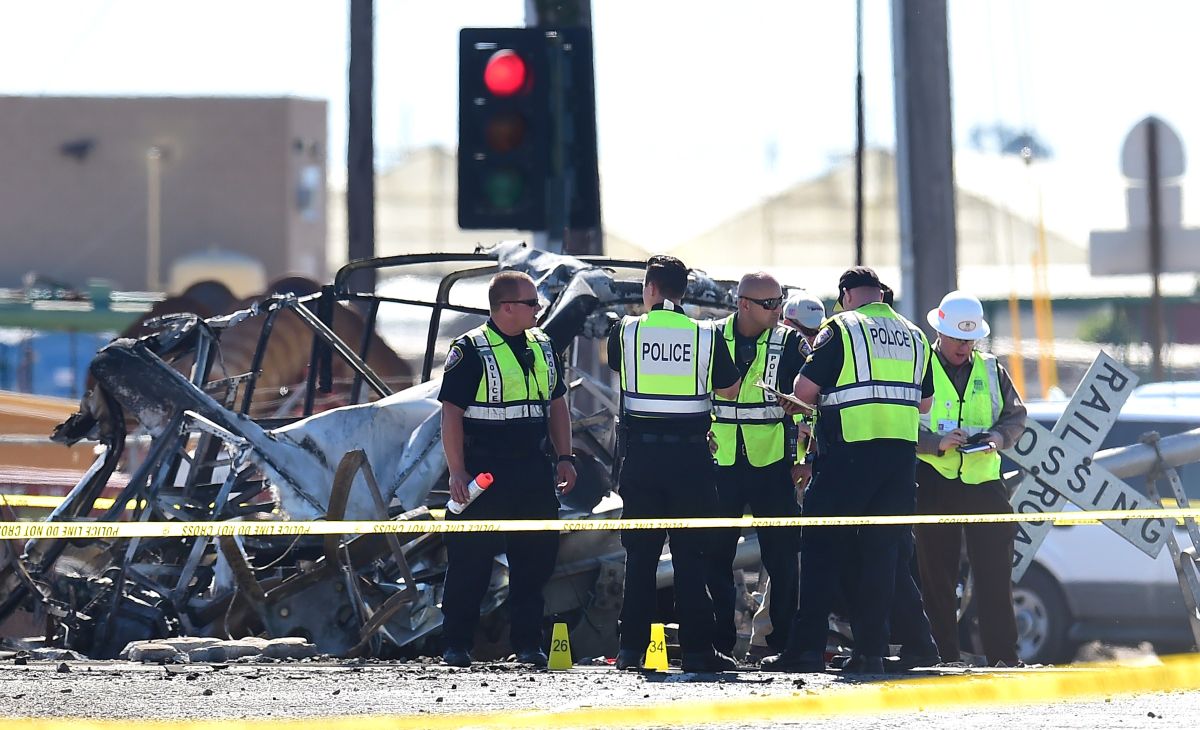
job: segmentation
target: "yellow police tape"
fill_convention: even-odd
[[[0,522],[0,539],[59,538],[146,538],[151,537],[329,535],[384,533],[431,533],[629,530],[701,528],[814,527],[923,524],[960,524],[1022,522],[1074,525],[1141,519],[1166,521],[1183,518],[1200,518],[1200,508],[1178,509],[1101,510],[1026,514],[1000,513],[964,515],[903,515],[766,518],[755,517],[721,518],[552,520],[389,520],[211,522]]]
[[[785,697],[760,697],[603,708],[589,707],[556,711],[533,710],[429,715],[330,717],[279,720],[259,718],[193,721],[98,720],[91,718],[2,718],[3,727],[24,730],[115,730],[122,727],[143,730],[218,730],[267,725],[276,730],[307,727],[318,721],[324,730],[374,730],[495,728],[653,727],[721,724],[743,725],[773,720],[940,711],[965,708],[1095,699],[1146,692],[1162,692],[1200,689],[1200,657],[1193,656],[1165,657],[1160,665],[1126,666],[1115,664],[1080,665],[1062,670],[963,675],[859,685],[822,694],[796,694]]]

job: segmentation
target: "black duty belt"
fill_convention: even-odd
[[[629,437],[632,442],[639,443],[654,444],[658,443],[669,444],[694,444],[705,443],[707,440],[707,434],[667,434],[645,433],[632,433]]]

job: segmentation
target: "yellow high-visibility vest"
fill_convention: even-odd
[[[895,312],[886,304],[878,302],[832,316],[840,325],[843,347],[843,365],[834,387],[820,394],[819,404],[823,412],[837,411],[840,415],[842,438],[847,443],[865,442],[877,439],[897,439],[915,443],[917,439],[921,390],[930,351],[928,340],[919,328]]]
[[[714,334],[712,322],[697,321],[688,317],[675,305],[667,302],[663,309],[653,310],[637,317],[627,316],[621,323],[622,353],[620,375],[622,394],[622,414],[648,418],[666,418],[708,415],[711,409]]]
[[[934,401],[929,413],[921,415],[921,421],[928,429],[941,435],[960,427],[970,435],[990,430],[998,420],[1002,409],[1002,395],[999,383],[997,359],[989,354],[973,352],[971,372],[964,397],[960,395],[937,357],[933,357]],[[947,479],[959,479],[967,484],[979,484],[1000,478],[1001,458],[997,450],[965,455],[953,449],[941,455],[918,454],[918,458],[930,464]]]
[[[464,411],[464,419],[481,424],[521,421],[544,421],[548,416],[548,405],[551,395],[557,386],[559,375],[555,366],[550,339],[538,328],[531,328],[524,333],[534,356],[532,372],[526,373],[512,350],[500,334],[485,324],[468,332],[466,336],[473,344],[482,362],[483,372],[474,400]]]
[[[784,411],[774,396],[754,384],[760,380],[778,390],[778,375],[788,330],[781,325],[761,333],[757,340],[755,357],[742,381],[737,399],[727,399],[716,395],[713,405],[714,419],[712,431],[718,446],[715,456],[719,466],[732,466],[736,460],[736,446],[740,432],[747,460],[752,466],[761,467],[780,461],[785,455]],[[724,343],[733,358],[736,342],[735,315],[730,315],[724,322]]]

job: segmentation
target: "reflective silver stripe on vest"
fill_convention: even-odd
[[[696,371],[696,394],[703,393],[708,400],[709,386],[708,378],[713,356],[714,338],[715,329],[714,324],[711,320],[695,322],[698,326],[697,332]]]
[[[713,404],[714,413],[718,422],[737,424],[756,424],[780,422],[786,417],[783,408],[773,403],[749,404],[735,404],[730,402],[718,401]]]
[[[554,354],[552,344],[548,337],[538,329],[534,334],[535,340],[540,346],[547,365],[548,377],[548,390],[546,394],[546,398],[550,398],[555,391],[558,381],[558,373],[555,364]]]
[[[779,389],[778,382],[778,373],[783,351],[783,347],[787,334],[787,330],[781,326],[777,326],[771,333],[767,343],[767,350],[763,378],[764,382],[772,388]],[[774,396],[769,393],[763,393],[767,398],[773,400]]]
[[[497,404],[503,403],[503,381],[495,354],[489,341],[484,331],[480,328],[469,335],[482,361],[485,380],[485,395],[488,403]]]
[[[637,317],[626,316],[622,324],[622,340],[623,372],[626,382],[622,385],[629,391],[636,392],[638,388],[637,375],[637,335],[640,324]]]
[[[519,404],[521,405],[498,406],[489,407],[472,405],[467,407],[464,412],[464,417],[469,419],[489,421],[501,421],[523,419],[541,419],[545,417],[545,412],[543,406],[536,404]]]
[[[987,373],[990,394],[991,398],[992,416],[992,425],[998,422],[1002,410],[1003,402],[1002,394],[1000,390],[998,371],[998,362],[995,356],[980,353],[980,357],[983,358]]]
[[[634,393],[627,390],[622,392],[624,412],[634,415],[643,416],[663,416],[696,415],[708,414],[711,409],[711,400],[708,394],[700,396],[678,396],[662,395],[648,396]]]
[[[914,365],[914,383],[920,388],[924,378],[925,365],[926,357],[931,354],[926,351],[927,349],[923,343],[922,334],[919,329],[907,322],[907,320],[901,320],[910,325],[910,332],[913,339],[913,344],[915,352]]]
[[[920,387],[916,385],[899,383],[885,384],[855,384],[820,396],[819,403],[822,407],[843,407],[866,402],[889,401],[915,405],[919,404],[921,393]]]
[[[869,346],[863,328],[864,317],[854,312],[845,312],[839,316],[850,340],[855,369],[856,382],[866,382],[871,380],[871,359]]]

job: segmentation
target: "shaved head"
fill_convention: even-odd
[[[781,287],[778,281],[771,275],[761,271],[746,274],[740,279],[737,290],[738,308],[736,326],[741,335],[757,337],[763,332],[777,325],[782,307],[783,299]]]
[[[737,292],[738,296],[746,296],[760,298],[781,296],[781,288],[779,282],[768,273],[760,271],[746,274],[740,279]]]

